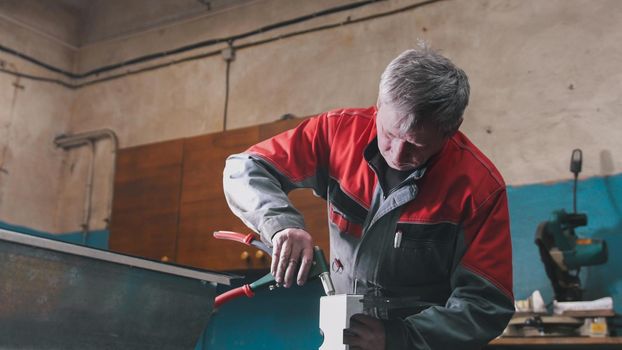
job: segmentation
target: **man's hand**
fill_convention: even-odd
[[[289,228],[278,232],[272,237],[273,249],[271,272],[274,277],[276,282],[282,284],[288,289],[293,283],[293,279],[297,274],[297,284],[301,286],[306,282],[313,259],[313,251],[312,238],[310,234],[303,229]]]
[[[378,319],[362,314],[355,314],[350,319],[350,328],[343,330],[343,343],[350,346],[351,350],[385,350],[385,333],[384,324]]]

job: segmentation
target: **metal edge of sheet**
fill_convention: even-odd
[[[130,256],[102,250],[87,247],[40,237],[33,236],[16,232],[0,229],[0,240],[2,240],[56,251],[116,263],[179,276],[227,285],[231,285],[231,279],[240,278],[237,276],[207,272],[165,264]]]

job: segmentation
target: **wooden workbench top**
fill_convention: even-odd
[[[490,345],[558,345],[599,345],[622,344],[622,337],[506,337],[502,338],[497,338],[490,342]]]

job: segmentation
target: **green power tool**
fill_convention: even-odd
[[[607,247],[605,240],[578,237],[575,232],[575,227],[586,226],[588,221],[586,213],[577,213],[576,206],[576,194],[578,175],[581,170],[582,162],[582,151],[576,148],[572,154],[570,168],[574,175],[573,200],[574,213],[568,213],[563,209],[554,212],[551,219],[540,224],[536,230],[535,242],[539,249],[541,258],[544,264],[547,275],[551,281],[557,301],[577,301],[582,299],[582,290],[579,276],[580,268],[584,266],[598,265],[606,263],[608,258]]]

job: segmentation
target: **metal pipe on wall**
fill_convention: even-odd
[[[82,243],[86,245],[88,236],[90,229],[89,225],[91,216],[92,204],[93,182],[94,176],[95,154],[95,143],[92,139],[88,139],[88,143],[90,150],[91,155],[89,165],[89,169],[87,178],[85,198],[83,220],[81,227],[82,227]]]
[[[83,243],[86,243],[86,239],[89,231],[89,223],[91,214],[93,181],[94,174],[95,152],[95,143],[102,139],[108,138],[112,141],[113,155],[112,169],[110,177],[110,193],[107,208],[107,216],[104,220],[106,223],[106,230],[109,226],[111,221],[114,184],[114,179],[116,168],[116,155],[118,148],[118,138],[115,132],[110,129],[97,130],[74,134],[57,136],[54,140],[54,144],[58,147],[66,151],[72,148],[80,147],[86,145],[90,145],[91,151],[91,161],[89,167],[89,172],[87,180],[83,221],[82,225],[83,239]]]

